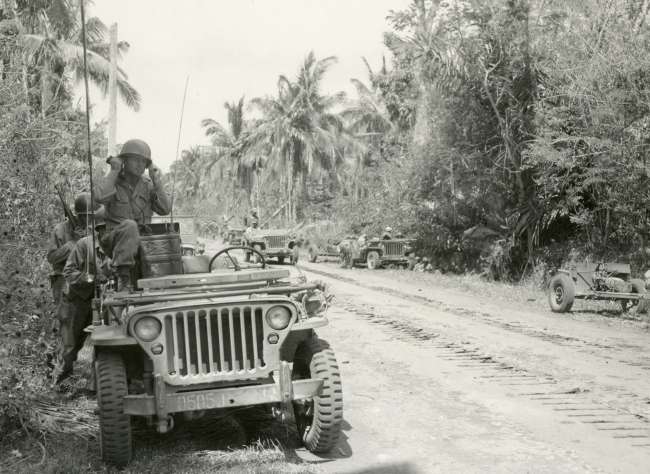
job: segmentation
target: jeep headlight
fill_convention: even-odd
[[[291,313],[287,307],[283,306],[274,306],[267,311],[266,316],[266,320],[269,325],[272,328],[276,330],[283,330],[288,326],[291,319]]]
[[[155,339],[160,335],[162,327],[159,320],[151,316],[144,316],[137,320],[133,327],[134,332],[135,336],[144,341],[149,342]]]

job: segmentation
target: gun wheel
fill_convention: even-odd
[[[321,394],[309,400],[298,400],[293,403],[298,433],[304,446],[311,452],[318,453],[324,453],[330,451],[337,443],[341,430],[341,425],[343,418],[343,409],[342,388],[339,370],[334,353],[327,342],[313,335],[298,347],[294,360],[293,379],[318,378],[324,381]]]
[[[631,293],[640,294],[642,295],[642,299],[645,295],[645,284],[643,280],[637,279],[632,279],[630,282],[632,287],[631,289]],[[639,306],[641,300],[635,300],[621,299],[620,302],[622,312],[626,312],[630,310],[635,307]]]
[[[575,297],[575,287],[574,283],[570,277],[561,273],[554,276],[550,281],[548,295],[549,306],[553,312],[566,312],[570,310],[573,304]]]

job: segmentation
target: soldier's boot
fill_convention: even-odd
[[[133,285],[131,281],[131,268],[128,266],[120,266],[117,270],[117,292],[133,292]]]

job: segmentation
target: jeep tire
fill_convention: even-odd
[[[262,259],[261,258],[257,253],[253,252],[252,251],[253,257],[253,263],[257,264],[261,263]],[[263,253],[261,245],[257,244],[256,244],[252,247],[260,253]]]
[[[290,257],[290,263],[291,265],[295,265],[298,263],[299,259],[299,251],[297,247],[294,247],[294,249],[292,249],[292,254]]]
[[[318,378],[324,381],[321,394],[308,401],[295,401],[293,405],[298,433],[304,446],[312,453],[324,453],[333,449],[337,442],[340,434],[343,417],[343,404],[341,379],[335,355],[327,342],[313,335],[301,343],[296,352],[294,360],[293,373],[293,379]]]
[[[376,251],[369,251],[366,256],[366,260],[367,266],[368,269],[373,270],[378,269],[380,266],[380,257],[378,252]]]
[[[126,370],[123,358],[118,352],[100,351],[97,355],[95,363],[95,375],[97,390],[97,398],[99,417],[99,437],[100,451],[103,461],[121,468],[128,464],[132,456],[132,437],[130,416],[123,413],[123,399],[128,394]]]
[[[567,275],[563,273],[557,273],[551,280],[549,284],[548,299],[550,308],[554,312],[569,312],[572,306],[575,298],[575,286],[573,280]]]

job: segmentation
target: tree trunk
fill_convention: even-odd
[[[52,101],[51,99],[52,97],[50,81],[50,72],[47,68],[47,66],[43,66],[41,69],[41,79],[40,83],[41,89],[41,112],[42,118],[45,118]]]

